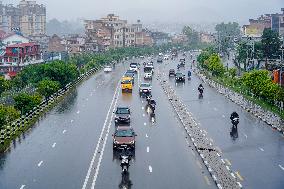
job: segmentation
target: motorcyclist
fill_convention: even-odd
[[[231,121],[232,120],[235,118],[239,118],[239,117],[238,113],[234,111],[234,113],[233,111],[230,117]]]
[[[236,126],[238,125],[239,121],[239,117],[238,113],[234,111],[234,113],[233,111],[230,117],[230,119],[233,125]]]
[[[189,79],[191,76],[191,71],[189,69],[188,74]]]
[[[198,87],[198,91],[202,94],[204,89],[203,85],[201,83]]]

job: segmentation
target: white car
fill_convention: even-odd
[[[138,64],[136,63],[131,63],[129,69],[130,70],[136,72],[138,71]]]
[[[105,66],[104,71],[105,72],[112,72],[112,67],[110,66]]]
[[[144,79],[152,79],[152,72],[147,72],[145,73],[144,74]]]

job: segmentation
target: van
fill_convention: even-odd
[[[122,92],[128,92],[132,93],[133,83],[133,78],[129,77],[123,77],[121,81],[121,86]]]

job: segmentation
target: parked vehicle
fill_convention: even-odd
[[[113,149],[123,149],[125,147],[130,147],[131,149],[135,149],[135,137],[137,136],[134,131],[132,127],[128,126],[118,126],[115,131],[113,135]]]
[[[130,115],[131,113],[129,108],[127,107],[117,107],[116,111],[115,112],[115,119],[114,119],[116,124],[129,123],[130,123]]]
[[[160,55],[157,59],[158,64],[159,63],[162,63],[163,61],[163,59]]]

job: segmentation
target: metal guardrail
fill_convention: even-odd
[[[187,110],[185,106],[175,93],[174,89],[170,85],[164,75],[158,74],[158,79],[160,83],[170,102],[178,116],[183,126],[195,147],[207,169],[212,177],[215,183],[219,189],[238,189],[242,188],[242,185],[229,166],[225,164],[225,161],[221,157],[221,152],[218,151],[211,141],[207,138],[207,132],[201,129],[196,122],[189,111]]]
[[[69,83],[64,87],[60,89],[55,93],[48,98],[42,101],[39,105],[35,107],[24,115],[23,115],[18,119],[11,123],[7,125],[2,127],[0,131],[0,145],[4,145],[5,144],[5,140],[9,140],[13,138],[13,136],[17,135],[18,133],[16,132],[20,132],[25,130],[28,123],[32,120],[39,117],[42,113],[46,111],[50,106],[56,102],[56,100],[60,98],[67,93],[74,87],[84,80],[85,79],[90,76],[95,72],[102,68],[102,66],[98,67],[100,68],[94,68],[83,74],[78,77],[74,82],[70,83]]]

